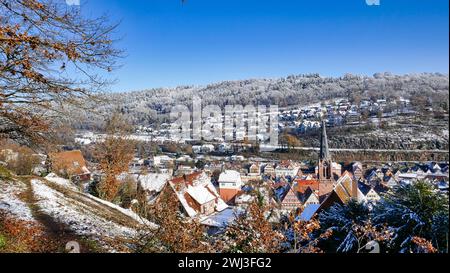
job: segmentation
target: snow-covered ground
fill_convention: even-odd
[[[31,180],[32,191],[37,201],[36,204],[40,211],[50,216],[56,221],[66,225],[78,235],[86,236],[96,239],[100,242],[106,238],[111,239],[129,239],[134,237],[144,225],[154,227],[149,221],[142,219],[136,214],[130,210],[124,209],[118,206],[90,195],[79,192],[76,188],[70,181],[57,177],[51,174],[46,180],[38,179]]]
[[[55,174],[54,173],[50,173],[44,178],[48,181],[54,183],[72,190],[76,191],[78,190],[76,186],[73,183],[66,179],[59,177]]]
[[[27,188],[22,182],[13,180],[12,181],[0,180],[0,211],[10,215],[15,218],[26,221],[34,221],[34,219],[30,209],[26,202],[22,201],[19,196],[25,192]]]

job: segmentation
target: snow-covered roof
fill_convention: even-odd
[[[236,209],[228,208],[220,212],[214,214],[204,219],[201,223],[201,224],[209,226],[222,228],[227,226],[234,221],[238,212]]]
[[[219,177],[219,182],[240,182],[241,180],[240,173],[236,171],[232,170],[227,170],[223,172],[222,172]]]
[[[298,216],[297,220],[303,221],[307,221],[311,220],[311,219],[317,211],[319,209],[320,205],[318,204],[310,204],[308,205],[307,205],[302,213]]]
[[[166,183],[171,177],[169,174],[163,174],[152,173],[148,174],[139,176],[138,180],[140,185],[144,190],[149,191],[153,191],[160,192]]]
[[[189,186],[187,190],[187,193],[196,201],[200,204],[204,204],[212,201],[216,199],[217,197],[212,194],[206,187],[202,186],[197,186],[195,187]]]
[[[221,198],[214,186],[211,182],[210,178],[203,172],[198,172],[186,176],[175,178],[170,181],[170,184],[176,193],[179,200],[189,217],[193,217],[198,216],[200,212],[198,208],[192,203],[192,199],[197,203],[201,205],[216,199],[215,210],[217,211],[221,211],[229,207]]]
[[[400,173],[399,178],[411,179],[413,179],[417,178],[417,174],[415,173],[403,173],[405,174],[401,174]]]

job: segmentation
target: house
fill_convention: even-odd
[[[159,171],[159,173],[163,174],[167,174],[171,176],[172,176],[174,172],[172,168],[160,168]]]
[[[187,216],[191,218],[195,217],[202,219],[215,213],[220,212],[228,208],[225,202],[221,199],[219,194],[211,182],[210,178],[203,172],[197,172],[190,175],[186,175],[170,180],[168,184],[170,189],[175,193],[176,197],[181,205],[180,207],[182,212]]]
[[[275,169],[272,164],[267,164],[266,167],[265,165],[263,170],[265,171],[263,171],[266,176],[274,176],[275,174]]]
[[[393,188],[399,185],[398,184],[398,183],[396,179],[394,179],[396,178],[392,176],[386,181],[385,185],[389,188]]]
[[[299,199],[304,207],[309,206],[307,205],[314,204],[318,205],[320,204],[320,200],[319,197],[316,192],[312,188],[308,187],[303,193],[298,193],[298,195]]]
[[[192,148],[193,153],[198,154],[200,154],[202,149],[202,146],[200,145],[193,145]]]
[[[320,123],[316,121],[314,121],[304,120],[300,125],[297,130],[298,133],[305,133],[311,130],[315,130],[319,128],[320,128]]]
[[[162,190],[167,183],[171,178],[171,176],[167,174],[148,173],[150,174],[140,175],[135,174],[134,176],[137,181],[137,191],[146,195],[148,203],[152,203]]]
[[[352,198],[358,201],[364,201],[364,196],[358,187],[358,183],[354,178],[351,173],[350,174],[347,170],[338,181],[334,189],[334,190],[338,195],[340,198],[344,203],[348,202]]]
[[[286,192],[282,198],[281,203],[281,209],[287,211],[291,211],[296,209],[302,207],[302,203],[299,199],[295,190],[290,186],[288,186],[288,188]]]
[[[154,166],[160,168],[164,168],[168,169],[173,168],[174,163],[174,159],[166,155],[161,155],[159,156],[154,156],[153,161]]]
[[[184,165],[179,165],[176,170],[175,175],[178,176],[187,175],[195,172],[196,170],[196,169],[190,166]]]
[[[210,144],[205,144],[201,146],[201,152],[204,153],[209,153],[214,152],[215,148],[214,149],[214,145]]]
[[[239,207],[245,208],[252,203],[255,199],[255,197],[249,194],[244,192],[240,192],[235,198],[235,205]]]
[[[297,215],[296,221],[310,221],[318,211],[318,210],[320,206],[319,204],[311,204],[306,206],[302,213],[298,216]]]
[[[143,166],[144,166],[144,159],[143,159],[136,157],[135,158],[134,157],[130,163],[130,167],[133,168],[139,168]]]
[[[352,164],[352,171],[354,176],[356,180],[360,180],[363,176],[363,167],[361,162],[356,162]]]
[[[236,171],[232,170],[226,170],[220,174],[218,181],[219,185],[219,189],[220,197],[226,202],[228,202],[232,200],[241,190],[242,186],[242,182],[240,173]]]
[[[218,145],[218,149],[219,153],[228,153],[233,151],[233,149],[232,145],[231,145],[227,143],[222,143]]]
[[[90,181],[91,177],[91,173],[87,167],[86,162],[80,150],[72,150],[74,151],[69,151],[53,153],[49,154],[48,161],[48,166],[51,171],[61,176],[69,178],[72,182],[86,182]]]
[[[295,181],[297,188],[297,192],[301,193],[299,194],[304,194],[307,189],[309,188],[318,193],[319,191],[319,181],[315,179],[296,179]]]
[[[245,157],[240,155],[232,155],[230,158],[231,161],[245,161]]]
[[[260,176],[261,173],[259,164],[255,163],[256,164],[252,164],[249,168],[249,172],[248,175],[251,176]]]
[[[365,197],[362,193],[358,187],[358,181],[354,180],[351,174],[346,170],[343,175],[339,178],[334,188],[331,193],[327,195],[325,199],[321,204],[318,211],[321,211],[330,207],[337,203],[340,204],[344,204],[353,199],[359,202],[365,201]]]
[[[316,179],[311,179],[305,178],[307,179],[299,179],[295,180],[296,185],[298,194],[300,199],[303,203],[303,204],[308,203],[320,203],[320,200],[322,200],[332,191],[334,187],[334,183],[321,182]],[[317,201],[315,200],[317,197]]]
[[[239,208],[233,208],[229,207],[217,213],[216,213],[206,217],[200,222],[203,225],[207,227],[207,231],[208,235],[216,235],[222,233],[228,225],[235,221],[237,215],[241,214],[243,209]]]
[[[300,169],[300,166],[297,164],[290,161],[282,161],[275,169],[275,173],[276,177],[289,177],[293,178],[296,177]]]
[[[398,180],[401,182],[410,183],[415,181],[419,178],[418,177],[417,173],[409,172],[407,173],[402,173],[398,176]]]
[[[358,112],[354,111],[348,111],[345,117],[345,120],[346,124],[359,124],[360,122],[361,116]]]
[[[449,189],[449,185],[448,181],[440,181],[437,183],[437,187],[441,192],[445,192],[448,193]]]
[[[180,156],[176,159],[177,164],[178,163],[187,163],[195,161],[188,155],[182,155]]]
[[[376,192],[374,188],[364,183],[360,182],[358,182],[358,187],[360,191],[364,197],[364,201],[367,202],[374,203],[378,202],[381,198],[379,194]]]
[[[342,126],[344,123],[344,118],[341,114],[332,112],[328,114],[327,125],[331,127],[333,127]]]

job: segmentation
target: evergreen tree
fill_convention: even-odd
[[[336,204],[325,211],[319,214],[320,229],[318,233],[323,234],[327,232],[331,232],[330,236],[323,240],[320,240],[319,245],[325,252],[357,252],[358,248],[357,241],[357,235],[354,229],[359,226],[364,226],[369,220],[369,210],[367,206],[352,200],[345,205]]]
[[[389,243],[389,248],[391,252],[413,252],[417,249],[416,238],[422,238],[431,242],[436,249],[440,252],[448,252],[448,220],[449,204],[448,197],[438,191],[429,183],[423,181],[419,181],[410,185],[402,185],[396,188],[391,192],[384,196],[384,200],[374,207],[374,223],[378,225],[383,224],[387,224],[393,235]]]

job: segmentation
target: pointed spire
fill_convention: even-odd
[[[325,120],[322,120],[322,126],[320,144],[320,152],[319,159],[322,160],[327,160],[331,159],[331,157],[329,151],[327,138],[326,129],[326,125]]]

